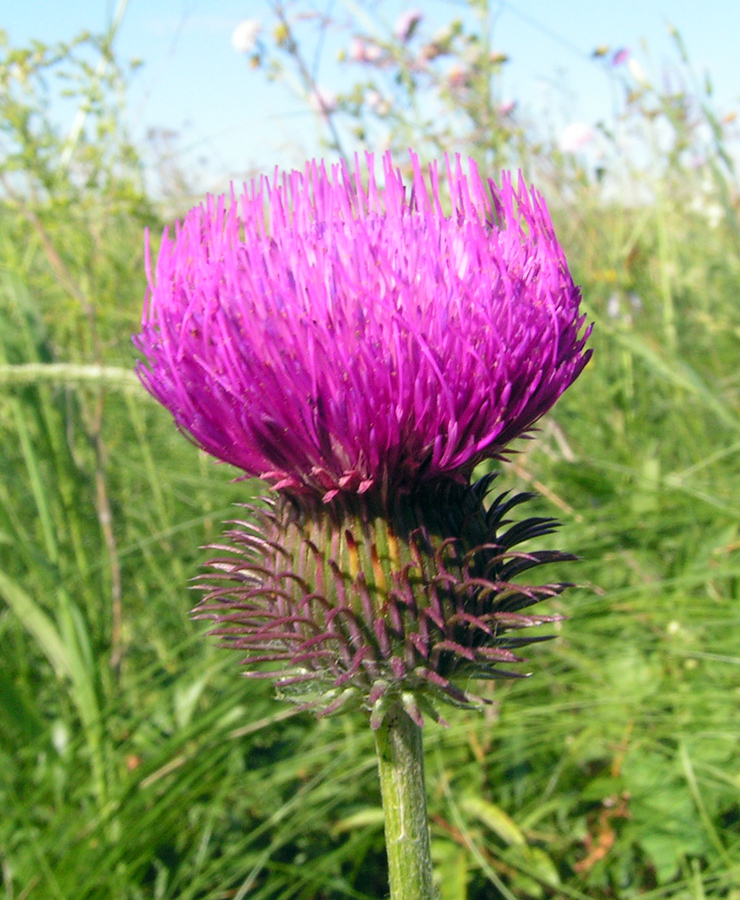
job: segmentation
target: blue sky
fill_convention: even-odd
[[[230,45],[234,27],[244,18],[269,19],[264,0],[128,0],[116,43],[121,59],[140,58],[145,63],[132,80],[129,101],[130,125],[139,139],[153,126],[177,131],[188,165],[201,167],[204,183],[239,175],[249,169],[298,164],[318,151],[316,123],[304,104],[284,84],[269,84]],[[613,103],[608,77],[589,56],[596,46],[627,47],[656,73],[675,57],[667,29],[669,21],[681,31],[697,72],[710,71],[720,111],[740,107],[740,56],[736,50],[740,26],[740,3],[720,0],[617,0],[608,3],[597,0],[491,0],[494,44],[512,60],[504,69],[502,96],[518,100],[532,115],[543,111],[557,99],[553,114],[564,125],[567,119],[592,122],[608,116]],[[0,26],[8,32],[12,44],[21,44],[32,38],[48,41],[70,38],[81,29],[105,30],[121,0],[26,0],[22,3],[5,0],[0,6]],[[458,13],[462,5],[454,0],[386,0],[379,9],[389,27],[401,11],[413,6],[424,10],[429,33]],[[331,89],[338,37],[325,49],[327,64],[319,74]],[[350,0],[333,0],[335,12],[351,5]]]

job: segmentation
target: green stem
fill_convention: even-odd
[[[375,734],[384,814],[391,900],[435,900],[437,893],[433,886],[429,831],[424,780],[424,766],[421,731],[399,704],[391,708]]]

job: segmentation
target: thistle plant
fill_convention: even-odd
[[[553,532],[556,522],[539,516],[512,523],[508,514],[530,495],[491,497],[494,474],[473,481],[473,470],[485,459],[501,459],[514,438],[526,434],[581,372],[590,355],[579,298],[542,197],[504,173],[500,185],[480,177],[474,161],[448,160],[424,173],[412,153],[408,185],[386,153],[382,181],[376,181],[373,157],[352,167],[311,162],[304,170],[253,181],[239,196],[212,198],[189,214],[161,243],[136,344],[146,358],[138,372],[147,390],[172,412],[177,426],[205,451],[268,483],[271,493],[228,529],[200,584],[205,594],[194,614],[215,620],[214,635],[241,652],[248,676],[273,678],[279,694],[326,714],[355,709],[365,714],[376,734],[393,900],[428,900],[433,894],[420,732],[426,715],[439,720],[441,704],[478,705],[470,681],[518,676],[519,648],[548,637],[525,630],[559,618],[531,612],[531,607],[565,589],[565,583],[521,583],[521,575],[544,564],[573,558],[563,552],[519,549],[523,542]],[[440,197],[442,175],[449,191],[449,212]]]

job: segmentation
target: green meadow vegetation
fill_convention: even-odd
[[[598,136],[606,149],[597,165],[557,144],[541,125],[496,104],[496,77],[506,59],[490,53],[484,28],[457,22],[432,53],[421,31],[407,41],[373,38],[383,54],[317,117],[335,151],[372,147],[380,134],[400,153],[411,144],[428,159],[448,149],[465,151],[486,167],[521,166],[547,198],[593,328],[594,359],[530,441],[521,441],[499,478],[503,488],[538,492],[530,510],[558,517],[564,526],[550,544],[582,557],[552,574],[579,583],[550,606],[568,615],[554,640],[528,652],[531,678],[485,687],[490,704],[483,712],[444,712],[451,726],[426,725],[425,740],[433,854],[444,900],[496,898],[740,900],[740,211],[732,115],[714,112],[710,84],[694,75],[678,34],[675,64],[667,74],[614,67],[620,119]],[[322,720],[275,701],[270,683],[241,678],[237,656],[217,648],[187,613],[197,600],[188,587],[225,521],[260,488],[194,448],[137,383],[130,334],[137,330],[145,288],[143,229],[158,232],[182,197],[163,203],[147,190],[140,156],[122,128],[128,70],[113,56],[111,37],[84,36],[67,46],[0,47],[0,858],[0,883],[7,900],[377,900],[388,892],[373,737],[364,721],[347,716]],[[256,49],[253,64],[271,78],[293,72],[308,94],[314,87],[288,12],[275,4],[283,18]],[[61,84],[77,112],[73,132],[55,125],[55,93]],[[464,74],[445,77],[452,60]]]

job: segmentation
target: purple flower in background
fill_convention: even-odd
[[[620,48],[613,53],[610,63],[614,68],[624,64],[629,60],[631,53],[630,48]]]
[[[206,451],[267,482],[276,493],[220,544],[200,614],[217,619],[216,633],[245,653],[250,672],[262,660],[282,663],[270,676],[326,710],[356,701],[381,721],[387,697],[399,699],[417,722],[435,695],[463,704],[469,697],[452,679],[506,675],[497,665],[520,661],[513,649],[542,638],[510,637],[507,632],[553,619],[523,614],[525,608],[562,590],[563,584],[520,587],[515,576],[540,564],[570,557],[556,552],[512,550],[521,541],[553,531],[552,520],[535,518],[510,526],[506,514],[528,495],[483,504],[492,478],[470,485],[473,468],[484,459],[500,457],[514,438],[528,431],[577,377],[589,358],[579,299],[543,200],[535,191],[503,174],[500,186],[480,178],[474,161],[446,160],[443,173],[432,163],[426,180],[414,153],[407,185],[387,154],[382,159],[383,182],[376,181],[372,155],[365,168],[309,162],[304,170],[253,181],[239,196],[211,198],[163,238],[136,344],[147,360],[138,370],[146,389],[171,411],[179,427]],[[450,210],[445,212],[441,177],[445,174]]]

